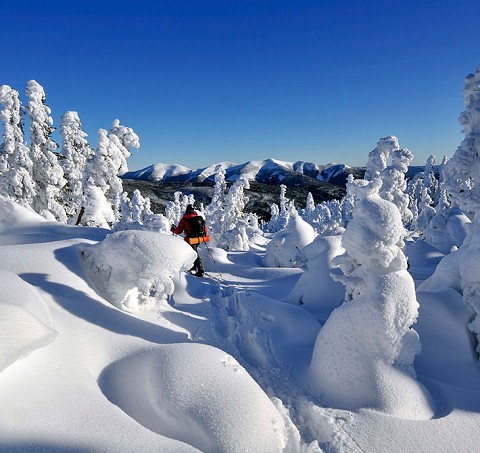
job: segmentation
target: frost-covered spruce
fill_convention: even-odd
[[[388,160],[391,152],[400,148],[397,137],[391,136],[380,138],[375,149],[374,149],[369,153],[366,171],[364,177],[365,180],[370,180],[379,177],[380,173],[387,168]]]
[[[412,221],[413,215],[409,208],[410,198],[406,192],[407,184],[405,177],[408,170],[409,165],[413,158],[413,154],[406,148],[393,150],[391,153],[391,167],[383,170],[380,175],[382,181],[382,185],[380,189],[380,196],[385,199],[394,203],[400,211],[404,225],[408,225]]]
[[[87,162],[85,170],[86,170],[85,198],[83,204],[85,208],[85,212],[82,218],[82,225],[107,227],[120,218],[120,202],[123,191],[123,187],[122,182],[118,175],[124,159],[122,152],[118,147],[115,142],[109,138],[106,130],[100,129],[98,133],[98,145],[93,155]],[[103,195],[100,195],[96,189],[100,189]]]
[[[31,207],[33,200],[36,195],[35,184],[32,178],[32,170],[33,164],[29,154],[28,148],[24,143],[21,110],[21,105],[18,92],[7,85],[2,85],[0,88],[0,103],[2,106],[0,113],[0,118],[3,123],[3,142],[0,148],[0,194],[4,195],[26,207]]]
[[[220,164],[215,169],[215,180],[214,191],[211,202],[205,209],[206,218],[211,234],[217,234],[221,233],[224,214],[225,204],[226,180],[225,179],[226,171]]]
[[[305,210],[304,208],[303,215],[304,219],[308,222],[313,226],[317,220],[316,215],[316,209],[314,200],[313,196],[311,192],[309,192],[307,196]]]
[[[280,187],[280,194],[279,207],[275,205],[275,208],[272,204],[271,211],[272,215],[270,220],[266,227],[267,231],[272,232],[276,232],[280,231],[286,227],[289,221],[290,213],[295,211],[294,205],[294,201],[287,198],[286,194],[287,186],[282,184]],[[278,214],[275,212],[278,207]]]
[[[423,175],[422,183],[423,187],[426,187],[428,191],[431,198],[435,199],[438,188],[439,183],[435,175],[434,167],[436,156],[432,154],[428,158],[426,162],[425,169]]]
[[[86,140],[87,134],[82,128],[81,122],[77,112],[73,111],[68,111],[61,117],[61,123],[60,134],[62,138],[61,148],[64,159],[61,161],[67,183],[64,189],[64,205],[68,216],[72,221],[76,222],[83,204],[84,198],[85,174],[86,176],[85,168],[87,160],[92,157],[93,151]]]
[[[118,157],[119,161],[118,175],[122,175],[128,171],[127,159],[131,156],[130,150],[131,148],[138,149],[140,148],[140,143],[138,135],[134,132],[132,128],[121,125],[119,120],[115,119],[111,128],[108,133],[109,138],[113,141],[121,153]]]
[[[429,191],[427,187],[422,187],[421,192],[420,199],[418,205],[418,215],[416,221],[416,231],[423,235],[424,232],[427,228],[430,222],[436,213],[435,209],[432,205],[433,201],[429,194]]]
[[[398,245],[402,240],[404,229],[400,213],[395,205],[379,196],[380,179],[371,181],[358,180],[348,185],[348,190],[354,192],[357,200],[354,216],[348,225],[341,242],[347,252],[335,259],[344,274],[338,278],[346,287],[345,303],[333,311],[320,331],[315,344],[311,365],[312,385],[323,403],[333,407],[351,410],[369,407],[397,416],[411,419],[420,418],[430,418],[433,414],[428,393],[415,379],[413,366],[414,356],[420,352],[420,344],[417,333],[411,328],[418,316],[418,307],[413,280],[407,271],[406,258]]]
[[[233,183],[228,192],[225,201],[225,208],[222,221],[221,233],[218,239],[218,246],[227,250],[248,250],[249,247],[247,230],[249,225],[244,212],[245,207],[248,201],[248,198],[243,191],[250,188],[248,180],[242,176],[238,180]]]
[[[459,267],[459,275],[461,275],[461,287],[465,303],[471,307],[475,314],[475,318],[469,326],[470,330],[477,336],[477,352],[480,352],[480,279],[478,275],[478,264],[480,260],[480,243],[479,239],[480,225],[480,66],[473,74],[467,75],[463,92],[465,109],[459,119],[462,125],[465,136],[452,158],[446,163],[443,169],[444,187],[449,193],[454,203],[473,220],[465,240],[456,255],[462,259],[452,259]]]
[[[462,125],[465,136],[453,157],[444,165],[443,174],[445,186],[455,204],[458,204],[463,211],[473,217],[478,215],[480,211],[480,162],[479,158],[480,154],[480,66],[474,73],[467,76],[465,80],[464,97],[465,110],[460,116],[459,120]]]
[[[45,103],[45,93],[43,87],[34,80],[30,80],[27,85],[26,94],[29,100],[26,110],[30,121],[30,155],[33,163],[32,172],[33,179],[37,185],[37,195],[34,199],[32,206],[35,211],[48,219],[66,222],[67,216],[64,208],[61,203],[63,202],[61,192],[66,183],[63,170],[57,160],[57,156],[53,153],[59,146],[50,138],[54,130],[51,110]]]

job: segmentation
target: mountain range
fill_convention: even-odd
[[[284,184],[288,186],[302,187],[314,184],[313,180],[325,182],[341,186],[345,185],[348,174],[352,174],[357,178],[362,177],[365,169],[361,167],[350,167],[344,164],[331,163],[326,165],[318,165],[310,162],[300,161],[294,163],[269,158],[271,159],[249,161],[242,164],[237,164],[227,161],[214,164],[204,168],[194,170],[179,164],[169,164],[157,163],[140,170],[125,173],[122,177],[128,179],[165,183],[203,183],[214,182],[215,173],[218,165],[225,169],[227,182],[234,182],[243,176],[249,181],[263,184],[276,185]]]
[[[279,203],[280,190],[279,186],[284,183],[287,187],[287,198],[294,199],[297,206],[304,207],[308,193],[312,194],[316,203],[327,200],[342,198],[345,194],[345,186],[348,175],[352,173],[355,179],[363,178],[365,167],[351,167],[344,164],[332,163],[325,165],[318,165],[310,162],[298,161],[293,163],[269,158],[271,159],[249,161],[242,164],[237,164],[227,161],[214,164],[204,168],[194,170],[182,165],[157,163],[140,170],[128,172],[122,175],[124,190],[130,194],[136,189],[150,198],[154,212],[163,213],[168,201],[174,200],[174,193],[179,191],[185,194],[193,194],[197,203],[209,204],[213,193],[215,171],[219,165],[225,169],[227,182],[232,183],[243,176],[250,182],[250,189],[245,190],[248,197],[247,211],[256,212],[262,219],[269,219],[270,205]],[[424,170],[423,166],[410,166],[407,175],[407,179]]]

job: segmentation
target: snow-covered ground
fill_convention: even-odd
[[[208,275],[201,280],[187,273],[194,258],[189,247],[176,237],[151,232],[125,231],[116,233],[98,228],[75,227],[47,221],[18,205],[4,201],[0,205],[0,451],[217,452],[474,452],[480,449],[480,372],[472,334],[466,328],[473,314],[454,285],[452,258],[434,272],[443,255],[425,243],[408,243],[406,249],[411,255],[410,271],[415,281],[419,313],[415,327],[423,349],[415,360],[416,379],[427,397],[418,416],[394,415],[372,408],[349,409],[328,406],[315,389],[310,364],[322,325],[342,302],[341,285],[327,275],[336,270],[330,260],[342,252],[339,236],[320,239],[302,254],[308,265],[302,268],[265,268],[265,251],[269,241],[264,238],[247,252],[226,252],[218,248],[200,249]],[[351,334],[360,336],[370,328],[368,319],[360,319]],[[412,386],[400,378],[396,384],[403,398]],[[357,392],[365,392],[361,381]]]

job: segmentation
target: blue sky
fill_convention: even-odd
[[[288,161],[304,160],[322,164],[334,161],[363,166],[379,138],[393,133],[415,154],[415,164],[423,165],[429,154],[451,156],[463,137],[457,118],[463,109],[463,78],[480,64],[480,2],[473,0],[400,1],[212,0],[144,1],[56,0],[11,2],[0,0],[2,56],[0,84],[8,84],[20,92],[23,100],[27,80],[36,79],[44,88],[57,128],[61,114],[68,110],[78,111],[91,145],[96,148],[98,128],[108,128],[116,117],[139,134],[142,146],[128,161],[132,171],[156,163],[177,163],[196,168],[226,160],[238,163],[271,157]]]

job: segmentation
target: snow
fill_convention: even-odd
[[[295,215],[290,217],[285,228],[276,233],[268,244],[266,249],[265,260],[265,265],[271,267],[294,267],[297,259],[297,255],[300,251],[314,240],[315,236],[315,232],[312,226],[305,221],[298,215]]]
[[[409,271],[397,245],[403,234],[399,212],[393,204],[379,198],[373,186],[357,187],[360,194],[359,209],[344,233],[315,238],[295,219],[290,234],[304,232],[306,239],[295,259],[300,267],[264,267],[264,259],[270,238],[260,237],[249,251],[229,252],[213,247],[199,249],[208,274],[202,280],[186,272],[195,255],[180,238],[148,231],[118,231],[73,226],[47,221],[26,208],[0,198],[0,417],[0,451],[37,451],[294,452],[448,452],[476,452],[480,441],[480,377],[473,333],[466,328],[476,312],[462,298],[462,277],[473,285],[478,263],[467,255],[477,246],[473,235],[468,249],[446,255],[424,241],[408,239]],[[329,383],[332,393],[319,392],[318,366],[339,376]],[[362,278],[357,294],[350,279],[346,289],[329,275]],[[342,288],[353,297],[343,304],[340,298]],[[348,274],[349,265],[361,263],[355,274]],[[143,282],[153,285],[139,297]],[[322,359],[322,349],[330,352]]]
[[[86,245],[80,248],[80,252],[85,270],[98,292],[107,300],[117,307],[132,310],[148,307],[153,303],[161,303],[173,294],[174,286],[172,279],[175,273],[189,270],[196,258],[196,254],[191,247],[178,237],[149,231],[130,230],[114,233],[108,236],[100,244]]]

